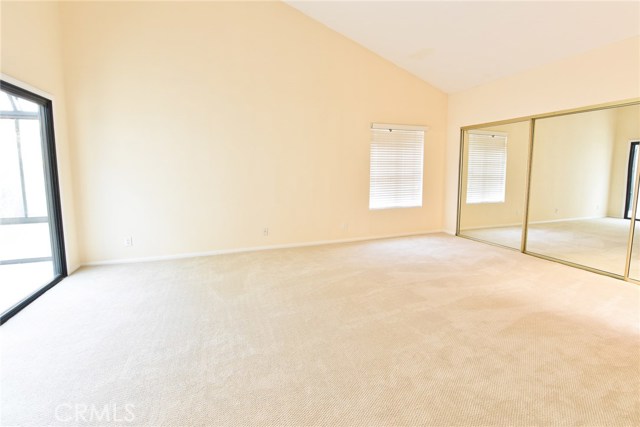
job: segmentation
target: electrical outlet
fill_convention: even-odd
[[[348,222],[344,222],[343,224],[342,222],[342,231],[344,232],[348,231],[349,227],[349,223]]]
[[[124,245],[125,247],[129,247],[133,246],[133,241],[131,236],[127,236],[129,237],[125,237],[124,241]]]
[[[263,228],[263,236],[266,237],[269,235],[269,228],[265,228],[267,227]]]

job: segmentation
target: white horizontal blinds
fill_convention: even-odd
[[[468,140],[467,192],[466,199],[466,204],[489,203],[499,203],[505,201],[506,170],[507,152],[507,135],[487,133],[468,133]]]
[[[423,173],[424,143],[424,130],[409,130],[406,125],[401,129],[380,129],[373,125],[371,131],[370,162],[370,190],[369,209],[377,209],[411,207],[422,207]]]

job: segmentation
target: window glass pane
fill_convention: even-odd
[[[10,218],[21,217],[25,215],[23,204],[17,146],[16,141],[15,124],[15,120],[9,119],[0,119],[0,217],[5,218]]]
[[[0,261],[46,257],[51,257],[51,248],[49,230],[49,223],[43,223],[19,224],[3,224],[0,228],[0,241],[5,242],[12,242],[9,244],[0,244]]]
[[[25,186],[27,202],[28,217],[38,217],[47,216],[47,203],[41,143],[40,126],[40,120],[18,120],[19,124]]]
[[[3,92],[0,92],[0,110],[5,111],[13,111],[14,109],[10,101],[9,100],[9,95]]]
[[[12,99],[16,106],[17,111],[28,112],[38,112],[39,110],[39,105],[35,103],[25,99],[12,96]]]

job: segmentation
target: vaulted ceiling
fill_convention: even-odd
[[[293,7],[448,93],[454,93],[624,39],[640,35],[640,1],[563,1],[311,1],[286,1]]]

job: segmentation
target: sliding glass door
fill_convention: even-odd
[[[64,277],[66,272],[58,187],[51,101],[47,99],[5,82],[0,82],[0,310],[2,323],[12,316]]]

